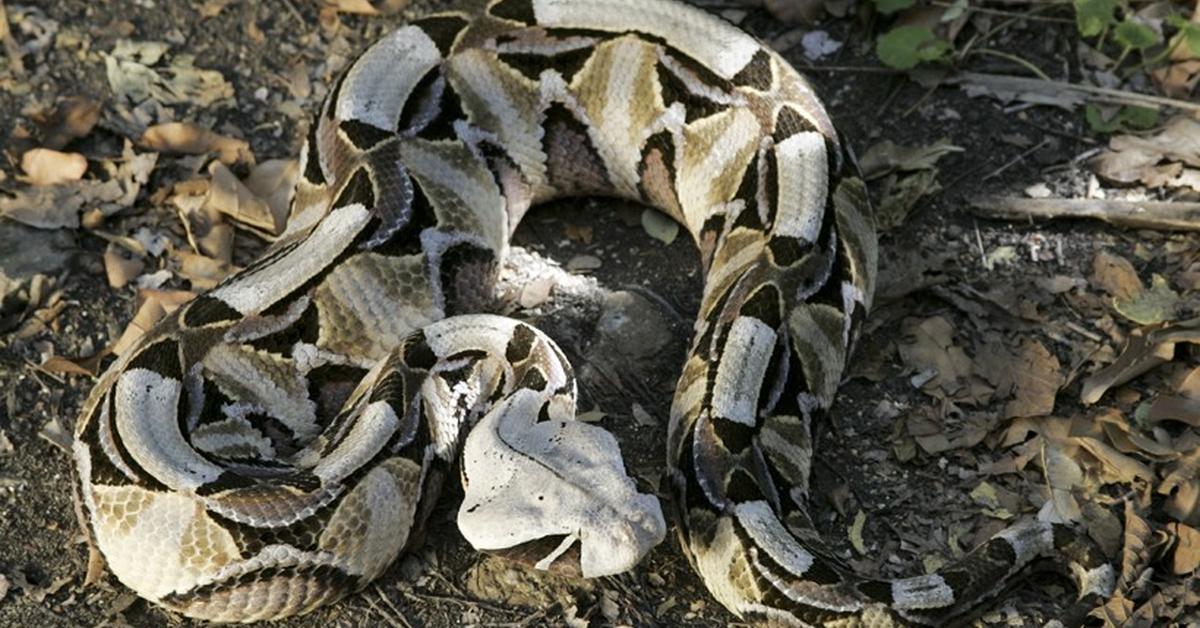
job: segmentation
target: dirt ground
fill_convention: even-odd
[[[1005,399],[998,395],[954,414],[942,400],[914,386],[913,371],[896,351],[913,320],[945,319],[965,337],[978,330],[977,316],[993,322],[990,333],[1014,346],[1031,337],[1050,351],[1067,375],[1057,394],[1056,416],[1076,415],[1082,377],[1098,367],[1087,359],[1098,345],[1117,343],[1069,299],[1023,292],[1051,276],[1089,277],[1097,251],[1110,249],[1134,259],[1142,279],[1175,262],[1136,252],[1195,248],[1187,236],[1115,228],[1088,222],[999,222],[972,217],[968,200],[982,194],[1016,195],[1039,182],[1066,196],[1086,190],[1089,175],[1076,157],[1103,145],[1078,110],[1015,106],[946,86],[932,91],[881,66],[871,53],[861,22],[828,17],[816,27],[846,45],[830,58],[809,62],[798,45],[785,52],[817,85],[848,141],[860,155],[885,139],[901,145],[929,145],[942,138],[961,148],[936,164],[942,191],[922,200],[904,223],[884,235],[882,299],[835,410],[818,435],[814,513],[831,546],[865,574],[912,575],[930,555],[948,559],[1005,524],[980,506],[975,492],[983,479],[1016,497],[1009,506],[1031,515],[1043,501],[1039,471],[988,476],[979,468],[1002,457]],[[84,589],[87,555],[72,507],[70,458],[46,436],[48,423],[69,432],[92,380],[38,369],[45,355],[88,356],[118,337],[136,309],[134,288],[110,289],[103,278],[106,240],[85,228],[44,232],[4,223],[0,244],[62,258],[55,276],[65,304],[51,329],[25,338],[0,337],[0,617],[0,626],[192,625],[137,599],[111,577]],[[32,0],[23,9],[58,24],[57,43],[26,59],[26,75],[0,92],[0,147],[30,112],[72,94],[112,103],[103,57],[121,38],[167,41],[173,54],[193,54],[196,66],[219,71],[233,86],[234,97],[210,106],[174,106],[175,118],[246,138],[259,161],[296,155],[308,119],[338,66],[400,19],[341,15],[336,36],[321,28],[315,4],[301,0],[233,1],[216,16],[201,18],[194,3],[171,0]],[[699,267],[693,246],[681,237],[666,247],[641,228],[638,208],[591,200],[536,210],[519,229],[516,244],[567,267],[584,255],[600,260],[576,293],[515,312],[540,324],[564,346],[581,374],[582,408],[602,410],[600,425],[617,433],[630,470],[644,489],[671,498],[660,482],[669,401],[699,297]],[[586,583],[543,577],[475,553],[453,526],[459,489],[451,488],[427,526],[425,544],[361,594],[281,626],[515,626],[568,624],[723,627],[736,621],[706,591],[677,546],[673,533],[633,573]],[[1069,78],[1076,33],[1069,22],[1015,22],[990,42]],[[978,625],[1038,625],[1055,617],[1072,592],[1068,581],[1038,575],[983,613]],[[161,161],[139,202],[104,225],[105,233],[130,234],[138,227],[169,229],[175,211],[150,198],[156,190],[187,177],[187,166]],[[988,436],[966,446],[931,453],[896,435],[906,416],[923,413],[959,425],[982,421]],[[795,30],[764,11],[718,0],[704,2],[769,42]],[[119,155],[124,133],[109,109],[80,150],[90,157]],[[1036,317],[1025,317],[994,296],[1017,294],[1033,301]],[[263,242],[239,233],[234,260],[251,258]],[[970,70],[1013,72],[1010,62],[980,57]],[[653,339],[653,351],[630,356],[629,333]],[[309,95],[293,92],[297,66],[313,81]],[[860,511],[863,553],[848,533]],[[511,283],[516,294],[533,279],[518,269]],[[412,7],[414,14],[445,3],[425,2]],[[8,162],[2,166],[11,184],[18,170]],[[165,287],[187,287],[174,276]]]

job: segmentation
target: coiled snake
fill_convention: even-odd
[[[633,489],[611,435],[573,419],[575,385],[570,367],[554,343],[529,325],[490,315],[465,315],[486,304],[510,234],[530,205],[565,196],[607,195],[640,201],[674,218],[694,236],[706,274],[695,334],[673,401],[667,455],[682,546],[714,597],[739,616],[800,625],[883,625],[951,622],[1001,588],[1032,559],[1073,547],[1075,537],[1048,523],[1019,523],[937,574],[881,582],[853,575],[824,550],[806,513],[813,421],[832,403],[854,336],[870,305],[877,263],[874,224],[863,182],[827,114],[807,82],[771,49],[714,16],[669,0],[495,0],[474,10],[433,15],[402,27],[365,50],[340,78],[307,136],[288,231],[262,258],[159,324],[105,373],[81,412],[74,449],[86,527],[116,577],[144,598],[191,616],[222,621],[253,621],[306,612],[364,586],[394,561],[422,524],[461,445],[466,496],[458,524],[472,545],[549,568],[593,577],[628,569],[665,534],[658,501]],[[1112,585],[1112,568],[1085,552],[1074,566],[1081,594],[1106,595]]]

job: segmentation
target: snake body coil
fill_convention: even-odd
[[[499,0],[473,11],[437,14],[402,27],[365,51],[337,82],[307,137],[288,231],[261,259],[171,315],[117,362],[95,387],[78,423],[75,452],[87,528],[117,578],[147,599],[194,617],[245,622],[302,613],[362,587],[395,560],[423,521],[461,448],[467,494],[458,522],[474,546],[590,577],[627,569],[664,535],[656,499],[638,493],[623,473],[613,437],[573,419],[575,386],[569,365],[551,341],[523,322],[471,313],[486,304],[510,234],[531,205],[566,196],[605,195],[645,202],[684,225],[699,247],[706,278],[693,341],[674,397],[667,446],[683,548],[715,597],[737,615],[799,625],[883,625],[949,622],[993,593],[1028,562],[1067,546],[1069,537],[1050,524],[1024,523],[1004,532],[938,574],[882,582],[854,576],[823,549],[806,512],[813,422],[833,401],[855,334],[870,305],[876,271],[876,237],[863,181],[809,83],[768,47],[712,15],[668,0]],[[1095,561],[1077,569],[1082,594],[1106,594],[1113,578],[1110,567]]]

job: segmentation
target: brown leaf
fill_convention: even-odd
[[[941,397],[950,397],[963,402],[978,403],[989,399],[993,390],[975,376],[973,364],[963,349],[954,344],[954,329],[950,322],[939,316],[923,320],[906,319],[903,326],[905,342],[899,345],[899,352],[906,365],[916,371],[912,383],[928,394]]]
[[[1054,409],[1055,396],[1065,381],[1058,359],[1036,340],[1026,339],[1021,346],[1012,376],[1015,386],[1015,398],[1005,406],[1005,418],[1024,416],[1037,416],[1050,414]]]
[[[148,128],[138,141],[139,145],[157,151],[170,153],[197,154],[216,153],[220,161],[225,164],[244,163],[254,164],[254,158],[247,141],[221,135],[190,123],[173,122],[155,125]]]
[[[1122,384],[1158,366],[1174,359],[1175,351],[1175,342],[1155,343],[1149,340],[1152,328],[1139,328],[1130,333],[1124,348],[1116,361],[1088,377],[1083,383],[1081,391],[1081,400],[1086,406],[1097,402],[1109,388]]]
[[[1143,286],[1131,263],[1124,257],[1103,249],[1095,255],[1093,262],[1093,274],[1091,279],[1092,283],[1114,297],[1122,299],[1130,299],[1143,291]]]
[[[1179,575],[1189,574],[1200,568],[1200,531],[1186,525],[1178,523],[1168,524],[1168,529],[1176,538],[1176,542],[1172,557],[1171,569],[1174,574]]]
[[[1148,483],[1153,481],[1154,474],[1147,466],[1096,439],[1088,437],[1075,438],[1076,443],[1091,454],[1101,463],[1102,479],[1105,483],[1132,483],[1136,478]]]
[[[274,226],[271,234],[278,235],[286,224],[290,209],[291,199],[298,173],[298,161],[294,159],[272,159],[257,165],[244,181],[245,187],[270,208],[270,213]]]
[[[110,286],[115,289],[121,289],[142,272],[145,266],[144,262],[139,258],[130,256],[127,250],[113,242],[109,242],[103,257],[107,279]]]
[[[56,150],[61,149],[75,139],[88,135],[98,121],[101,110],[101,104],[86,97],[69,97],[60,102],[48,115],[32,116],[42,131],[43,137],[42,146]]]
[[[141,303],[133,319],[127,326],[120,337],[112,346],[112,353],[118,356],[122,355],[129,349],[148,331],[161,319],[195,296],[195,293],[184,291],[172,291],[144,289],[139,291],[138,296]]]
[[[30,182],[36,186],[50,186],[80,180],[88,168],[87,159],[82,155],[75,153],[65,153],[46,148],[34,148],[24,153],[21,162],[22,169],[27,175]]]
[[[111,347],[105,347],[91,356],[79,358],[68,358],[60,356],[49,356],[41,365],[42,369],[53,372],[86,375],[94,378],[98,376],[103,359],[112,354]]]
[[[176,251],[175,255],[181,265],[179,272],[182,276],[190,281],[193,288],[201,290],[210,289],[227,276],[236,270],[232,265],[206,256],[184,251]]]
[[[1193,526],[1200,525],[1200,448],[1196,448],[1186,454],[1170,466],[1166,476],[1156,489],[1158,493],[1169,496],[1163,510],[1174,519]]]
[[[1132,501],[1126,501],[1124,512],[1125,523],[1123,537],[1124,541],[1121,553],[1121,569],[1118,591],[1127,591],[1138,578],[1154,557],[1153,553],[1148,545],[1153,535],[1153,529],[1137,511]]]
[[[273,234],[282,233],[286,216],[278,219],[269,206],[242,183],[223,163],[213,161],[208,168],[212,178],[208,196],[204,206],[216,210],[237,222]]]

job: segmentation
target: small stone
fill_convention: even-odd
[[[602,261],[597,257],[589,255],[577,255],[569,260],[566,266],[567,270],[574,272],[588,271],[597,269],[602,266]]]

